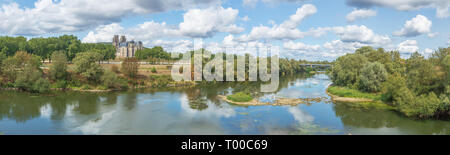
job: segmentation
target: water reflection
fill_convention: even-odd
[[[244,82],[240,83],[220,83],[185,89],[145,90],[128,92],[106,93],[99,93],[57,92],[57,95],[35,96],[31,94],[6,91],[0,92],[0,132],[6,134],[284,134],[407,134],[449,134],[450,124],[445,121],[418,121],[409,119],[390,111],[352,109],[344,104],[332,104],[323,102],[310,105],[286,106],[276,107],[272,106],[246,107],[234,106],[220,100],[217,96],[243,91],[257,92],[260,88],[260,83],[254,82]],[[275,93],[256,94],[259,100],[272,100],[278,97],[293,98],[318,97],[328,97],[325,92],[326,87],[331,83],[328,77],[322,74],[311,77],[303,75],[288,76],[281,78],[279,90]]]

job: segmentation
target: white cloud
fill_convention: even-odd
[[[433,53],[434,51],[432,49],[426,48],[423,53],[424,55],[428,55]]]
[[[430,38],[433,38],[439,35],[439,33],[437,32],[433,32],[435,33],[429,33],[426,35]]]
[[[87,36],[82,39],[82,42],[89,43],[107,42],[111,42],[113,34],[119,34],[123,33],[123,29],[125,29],[118,24],[116,23],[112,23],[114,24],[107,25],[103,25],[96,28],[96,32],[90,31],[87,35]]]
[[[221,7],[214,8],[198,9],[194,9],[187,11],[184,15],[184,21],[178,25],[167,25],[165,22],[161,23],[150,21],[125,29],[116,23],[106,25],[102,25],[96,28],[95,31],[90,31],[87,36],[83,38],[83,42],[110,42],[113,35],[118,34],[127,35],[128,39],[133,39],[146,41],[150,41],[156,38],[160,39],[163,38],[183,38],[210,37],[219,32],[240,33],[244,29],[234,24],[238,14],[238,10],[232,9],[231,8],[225,9]]]
[[[241,20],[246,22],[250,21],[250,18],[247,16],[245,16],[241,18]]]
[[[406,53],[413,53],[418,51],[419,49],[418,44],[416,40],[407,40],[399,44],[397,49],[399,52]]]
[[[318,51],[320,49],[320,45],[307,45],[301,42],[297,42],[289,41],[290,42],[285,42],[283,45],[284,48],[288,50],[292,50],[307,51]]]
[[[219,32],[228,32],[233,34],[243,32],[244,28],[236,26],[234,23],[240,10],[229,8],[225,9],[222,7],[216,7],[218,8],[198,9],[193,9],[184,14],[184,21],[178,25],[181,33],[186,36],[193,37],[211,37],[214,33]]]
[[[441,18],[445,18],[450,16],[449,7],[450,9],[450,1],[448,0],[347,0],[347,4],[351,6],[355,6],[359,8],[366,8],[376,6],[393,8],[397,10],[404,11],[409,11],[416,10],[424,8],[435,8],[437,13],[436,14],[437,17]]]
[[[358,42],[344,42],[340,40],[333,40],[335,41],[328,42],[323,45],[323,46],[326,50],[327,51],[323,53],[325,57],[326,56],[336,58],[340,56],[344,55],[348,53],[352,53],[356,51],[359,48],[364,46],[366,45]]]
[[[123,17],[138,14],[143,14],[168,11],[171,10],[183,10],[191,8],[195,8],[205,6],[212,6],[220,4],[221,0],[204,0],[200,1],[190,0],[181,1],[175,0],[153,0],[151,1],[137,0],[59,0],[39,0],[34,3],[34,8],[25,8],[15,3],[4,4],[0,9],[0,21],[4,21],[0,25],[0,33],[10,35],[39,35],[51,33],[58,33],[77,32],[101,25],[107,25],[113,23],[120,22]]]
[[[378,15],[377,14],[377,12],[373,10],[367,9],[356,9],[350,13],[346,16],[347,21],[350,22],[354,22],[356,20],[360,19],[364,19]]]
[[[422,15],[417,15],[416,17],[410,20],[406,21],[406,22],[403,28],[399,31],[394,32],[393,34],[397,36],[413,37],[418,36],[424,34],[431,33],[432,22],[426,17]]]
[[[299,8],[297,9],[296,14],[290,16],[290,18],[279,25],[274,24],[272,27],[263,26],[259,26],[252,28],[251,32],[249,34],[240,36],[239,39],[242,41],[254,41],[262,39],[267,39],[271,40],[272,39],[276,40],[287,39],[293,40],[294,39],[302,38],[309,33],[306,33],[302,32],[298,29],[297,28],[303,20],[307,17],[316,13],[317,9],[314,5],[310,4],[306,4]]]
[[[390,43],[391,41],[390,37],[386,35],[380,35],[376,34],[370,29],[363,25],[359,26],[355,25],[347,25],[349,26],[341,27],[336,27],[332,28],[335,34],[339,36],[342,41],[347,42],[358,42],[375,46],[380,46],[385,45]]]

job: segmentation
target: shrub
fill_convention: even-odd
[[[54,83],[53,82],[52,88],[57,88],[64,89],[68,87],[68,82],[64,80],[59,80],[61,81],[58,81]]]
[[[113,72],[118,74],[119,73],[120,73],[119,67],[116,65],[112,65],[111,70]]]
[[[127,87],[127,86],[126,82],[118,77],[114,72],[110,71],[106,71],[104,75],[102,77],[103,84],[106,88],[111,89],[123,89]]]
[[[81,85],[81,90],[91,90],[92,89],[91,86],[90,86],[86,84],[82,86]]]
[[[36,81],[33,85],[32,89],[31,90],[32,92],[41,93],[46,93],[50,91],[50,82],[48,80],[41,78],[40,79]]]
[[[127,76],[128,77],[132,78],[136,78],[138,74],[139,62],[134,58],[126,58],[122,63],[122,67],[121,69],[123,74]]]
[[[249,95],[242,92],[238,92],[240,93],[235,93],[237,94],[227,96],[227,99],[232,101],[235,102],[248,102],[254,99]]]
[[[157,71],[155,67],[154,66],[151,70],[152,73],[157,73]]]

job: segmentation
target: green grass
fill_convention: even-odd
[[[334,95],[341,97],[359,98],[363,98],[368,99],[379,101],[381,100],[381,94],[372,93],[368,93],[362,92],[358,90],[347,88],[345,87],[331,86],[328,88],[328,92]]]
[[[386,110],[396,110],[396,108],[387,104],[386,104],[381,101],[376,101],[374,102],[367,102],[349,103],[338,103],[340,104],[344,104],[349,107],[355,108],[368,109]]]
[[[232,101],[235,102],[248,102],[253,100],[253,99],[250,95],[240,92],[239,93],[235,93],[237,94],[227,96],[227,99]]]

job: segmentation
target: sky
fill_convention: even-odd
[[[431,54],[436,49],[450,46],[450,0],[185,0],[181,1],[175,0],[55,0],[0,0],[0,36],[24,36],[28,38],[58,36],[66,34],[76,35],[85,43],[111,42],[114,34],[126,35],[129,40],[143,41],[145,47],[162,46],[170,52],[183,52],[187,49],[195,49],[194,43],[202,39],[203,47],[214,52],[229,48],[235,48],[231,51],[237,53],[253,51],[244,49],[263,47],[278,47],[281,57],[297,59],[316,60],[333,60],[340,56],[350,53],[363,46],[370,46],[400,51],[405,57],[416,51],[426,56]]]

